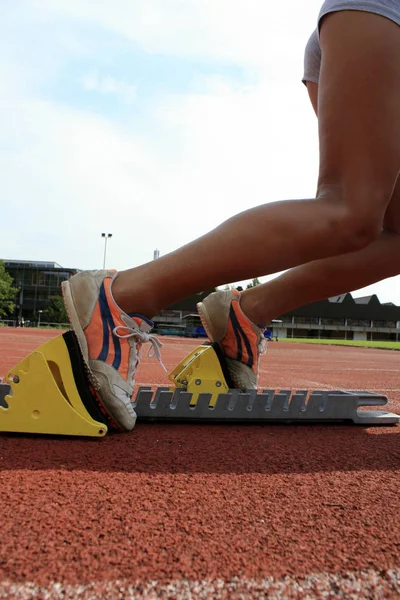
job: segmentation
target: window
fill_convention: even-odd
[[[324,318],[321,319],[321,324],[324,325],[340,326],[344,326],[345,321],[344,320],[344,319]]]

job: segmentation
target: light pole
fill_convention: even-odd
[[[112,233],[102,233],[101,235],[105,240],[104,256],[103,265],[103,271],[105,268],[106,262],[107,244],[108,238],[110,238],[112,237]]]
[[[36,326],[40,327],[41,315],[43,312],[43,310],[38,310],[38,325]]]

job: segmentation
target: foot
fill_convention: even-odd
[[[259,361],[260,355],[264,353],[266,348],[266,341],[264,337],[264,328],[257,326],[249,320],[240,308],[240,293],[236,290],[214,292],[205,298],[202,303],[198,303],[197,307],[204,327],[211,341],[218,344],[224,353],[230,375],[235,387],[244,390],[257,389]]]
[[[76,335],[88,370],[88,374],[96,390],[101,403],[117,429],[132,430],[136,421],[136,415],[131,404],[134,382],[134,376],[140,359],[142,342],[150,342],[153,347],[153,353],[160,359],[159,349],[162,345],[155,336],[149,334],[154,324],[150,320],[140,315],[128,315],[119,308],[112,295],[112,284],[117,275],[116,271],[83,271],[74,276],[68,281],[61,283],[64,301],[71,324]]]

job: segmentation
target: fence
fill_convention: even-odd
[[[70,329],[70,323],[53,323],[41,321],[40,322],[39,328],[57,329],[61,329],[65,330]],[[17,327],[17,320],[0,320],[0,327]],[[26,328],[38,327],[38,322],[34,321],[25,321],[24,326]]]

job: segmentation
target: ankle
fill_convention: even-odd
[[[270,322],[272,317],[266,312],[264,302],[260,303],[255,295],[252,290],[246,290],[241,293],[240,300],[240,307],[242,311],[249,320],[254,324],[258,326],[266,326]]]
[[[128,314],[139,314],[151,320],[160,310],[155,300],[153,291],[145,288],[145,286],[141,286],[140,281],[135,281],[135,285],[133,290],[128,279],[122,271],[116,277],[112,285],[112,292],[114,300],[121,310]]]

